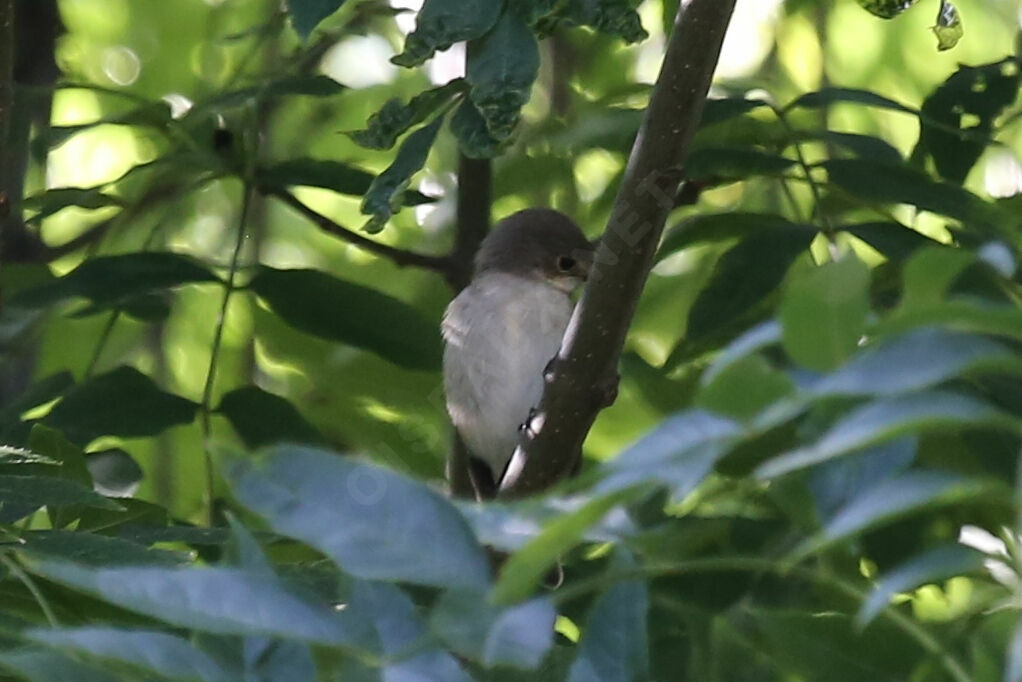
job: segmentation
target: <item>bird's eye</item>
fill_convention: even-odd
[[[558,269],[562,272],[570,272],[574,268],[576,264],[576,260],[568,256],[561,256],[558,258],[557,265]]]

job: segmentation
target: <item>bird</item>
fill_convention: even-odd
[[[572,295],[588,277],[595,248],[572,219],[555,209],[533,208],[516,212],[500,221],[481,243],[474,261],[474,270],[470,282],[447,307],[441,325],[444,342],[443,371],[446,406],[452,422],[468,452],[469,470],[478,498],[494,496],[519,439],[519,432],[542,397],[545,369],[558,352],[574,307]]]

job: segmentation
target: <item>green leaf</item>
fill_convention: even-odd
[[[148,377],[132,367],[120,367],[105,374],[94,377],[72,389],[43,419],[43,423],[62,432],[75,443],[86,444],[100,436],[138,437],[155,435],[172,426],[191,423],[198,408],[197,403],[163,391]]]
[[[967,250],[937,245],[917,251],[906,264],[903,270],[903,293],[899,308],[899,313],[916,308],[925,308],[942,303],[955,280],[971,265],[975,262],[975,255]]]
[[[880,138],[867,135],[831,131],[827,130],[817,134],[813,132],[806,133],[807,137],[817,137],[832,145],[845,148],[859,157],[895,165],[903,163],[904,159],[899,151],[888,142]]]
[[[286,7],[291,17],[292,24],[301,38],[305,41],[318,24],[336,11],[344,4],[344,0],[287,0]]]
[[[894,166],[861,159],[829,160],[821,164],[827,171],[830,181],[852,194],[865,200],[880,203],[901,203],[915,206],[923,210],[947,216],[966,223],[990,224],[993,207],[971,192],[960,187],[935,181],[920,172],[904,166]]]
[[[613,583],[596,601],[587,620],[576,658],[571,667],[567,682],[626,682],[649,679],[649,634],[647,630],[647,615],[650,600],[646,583],[638,578]],[[626,550],[618,549],[608,570],[628,570],[638,568],[634,559]]]
[[[123,450],[114,448],[91,453],[86,457],[85,463],[97,490],[105,495],[113,497],[130,497],[136,492],[144,476],[143,470],[131,455]]]
[[[60,477],[72,480],[90,488],[93,486],[93,479],[87,467],[87,463],[82,449],[69,441],[60,432],[35,422],[32,426],[29,436],[29,448],[34,451],[58,463],[60,468],[56,471]]]
[[[350,575],[371,580],[394,580],[426,585],[485,589],[489,583],[489,567],[486,556],[457,510],[446,500],[426,486],[384,469],[319,450],[299,447],[276,447],[263,451],[256,459],[227,458],[222,469],[240,503],[264,518],[274,531],[303,541],[325,553]]]
[[[601,520],[616,506],[637,496],[638,488],[631,487],[622,490],[618,490],[592,498],[579,508],[554,519],[545,526],[540,534],[511,556],[502,566],[498,580],[491,593],[491,602],[499,605],[512,604],[528,598],[546,574],[557,562],[559,557],[572,548],[580,541],[587,529]]]
[[[103,192],[95,188],[88,189],[82,188],[56,188],[28,197],[24,200],[23,208],[37,213],[26,220],[27,224],[37,223],[50,216],[68,207],[73,206],[84,209],[93,210],[114,206],[123,208],[124,202],[120,198]]]
[[[774,368],[760,355],[747,355],[723,368],[704,384],[697,395],[695,404],[720,414],[742,420],[749,419],[773,403],[795,394],[795,385],[784,373]]]
[[[756,476],[762,479],[769,479],[905,435],[924,431],[961,429],[976,426],[988,426],[1017,432],[1021,426],[1019,420],[979,400],[955,393],[933,390],[876,400],[853,410],[839,420],[815,442],[768,461],[757,469]]]
[[[685,342],[690,343],[707,337],[728,325],[734,324],[775,291],[793,262],[807,250],[816,233],[796,226],[786,226],[756,231],[724,254],[718,261],[706,286],[697,297],[689,313]]]
[[[74,297],[85,297],[101,308],[113,307],[128,302],[142,294],[193,283],[218,282],[218,278],[203,265],[189,256],[167,252],[139,252],[128,254],[91,258],[66,275],[48,284],[22,291],[10,301],[10,305],[26,307],[43,307]]]
[[[195,119],[210,112],[217,112],[275,98],[293,96],[330,97],[339,94],[345,90],[345,86],[322,74],[309,75],[305,74],[289,76],[263,82],[259,85],[226,92],[197,103],[186,115],[185,119]]]
[[[517,124],[522,106],[528,102],[533,84],[538,74],[540,60],[538,43],[530,28],[520,16],[513,12],[505,12],[496,24],[482,37],[469,43],[467,48],[466,77],[471,87],[469,97],[486,122],[486,127],[494,139],[501,142],[509,138]]]
[[[316,270],[281,270],[260,266],[249,286],[286,323],[304,332],[374,352],[384,359],[409,369],[434,370],[439,368],[442,351],[438,326],[423,319],[417,310],[408,304],[371,289],[337,279]]]
[[[425,91],[414,97],[406,104],[396,98],[387,101],[380,110],[368,118],[366,129],[348,133],[349,137],[361,146],[372,149],[390,149],[395,144],[397,139],[411,128],[422,123],[449,103],[466,88],[466,80],[458,78],[438,87]]]
[[[886,19],[894,18],[915,4],[919,0],[856,0],[864,9],[877,16]]]
[[[782,326],[782,343],[789,356],[801,366],[822,371],[833,369],[853,353],[865,331],[869,307],[870,269],[853,254],[849,253],[839,261],[827,263],[804,274],[795,276],[789,284],[779,309],[779,316]]]
[[[31,571],[48,579],[87,593],[128,610],[180,627],[227,635],[271,635],[330,645],[353,645],[356,625],[344,616],[325,606],[314,604],[287,591],[277,579],[237,569],[220,567],[200,568],[156,568],[152,567],[92,568],[69,562],[44,560],[28,556],[25,561]]]
[[[433,55],[435,51],[447,49],[455,43],[478,38],[488,31],[498,22],[503,6],[503,0],[426,0],[419,13],[415,30],[407,36],[403,52],[390,60],[396,65],[410,67],[420,64]]]
[[[257,183],[271,187],[302,186],[325,188],[344,195],[363,196],[371,186],[374,177],[371,173],[344,163],[335,161],[305,158],[286,161],[256,170]],[[433,197],[428,197],[415,190],[406,190],[403,196],[404,206],[413,206],[435,201]]]
[[[1022,682],[1022,619],[1016,626],[1012,635],[1007,656],[1005,676],[1005,682]]]
[[[754,148],[715,146],[705,146],[693,150],[686,162],[685,169],[687,178],[698,180],[715,179],[742,179],[757,175],[779,175],[794,165],[796,161],[774,154],[770,154]]]
[[[982,501],[986,503],[1000,499],[1007,504],[1011,494],[994,486],[990,482],[978,479],[970,479],[935,471],[910,471],[901,475],[883,480],[853,500],[835,514],[821,532],[808,539],[792,552],[791,561],[799,561],[823,549],[860,533],[906,517],[923,510],[947,506],[969,501]]]
[[[63,681],[86,682],[124,682],[124,678],[103,670],[96,666],[84,663],[62,653],[33,647],[23,647],[0,651],[0,666],[19,674],[22,678],[31,682],[48,682]]]
[[[136,630],[124,628],[95,626],[57,629],[34,629],[24,633],[24,638],[31,642],[58,649],[68,653],[120,663],[173,680],[201,680],[210,682],[227,681],[234,678],[211,658],[185,639],[164,632]]]
[[[0,475],[0,522],[13,522],[44,506],[55,508],[77,505],[82,505],[114,510],[119,510],[121,506],[78,483],[62,478],[37,476]]]
[[[828,87],[815,92],[807,93],[799,97],[786,107],[786,109],[799,108],[824,108],[839,103],[851,103],[913,114],[919,114],[916,110],[870,91],[850,88]],[[901,0],[890,0],[895,3]]]
[[[818,397],[892,395],[929,388],[958,377],[985,372],[994,372],[1004,375],[1022,375],[1022,359],[1016,351],[1002,344],[981,336],[935,328],[915,329],[897,337],[883,339],[869,346],[835,372],[825,377],[809,388],[811,394]]]
[[[381,231],[394,212],[400,208],[401,199],[413,175],[424,166],[443,119],[439,115],[434,121],[409,135],[402,144],[392,164],[373,180],[363,199],[360,212],[371,217],[364,229],[372,233]]]
[[[494,138],[487,127],[487,123],[476,107],[470,100],[466,99],[460,103],[450,120],[450,130],[458,139],[460,151],[470,158],[494,158],[507,145]]]
[[[247,447],[252,449],[281,442],[305,443],[314,445],[325,443],[324,437],[298,411],[289,401],[284,398],[265,391],[256,386],[244,386],[224,395],[217,410],[229,420]]]
[[[121,538],[80,531],[52,530],[25,531],[21,536],[25,543],[19,547],[29,552],[34,556],[75,562],[82,565],[97,567],[110,567],[118,565],[147,566],[175,566],[188,562],[189,557],[183,553],[151,548]]]
[[[912,159],[921,161],[931,157],[939,175],[952,183],[963,184],[970,171],[991,142],[997,119],[1016,100],[1022,80],[1019,64],[1014,58],[974,67],[962,66],[930,94],[923,103],[919,139]]]
[[[964,35],[964,29],[957,8],[951,3],[946,0],[941,0],[936,23],[932,29],[938,40],[938,51],[944,51],[954,48]]]
[[[736,117],[743,115],[762,107],[767,106],[767,102],[761,99],[738,97],[715,98],[710,96],[705,102],[700,122],[700,127],[705,127],[724,122]]]
[[[896,222],[871,222],[842,226],[841,230],[855,236],[868,244],[888,259],[892,261],[903,261],[921,247],[930,246],[940,246],[939,242],[913,229]]]
[[[667,230],[657,254],[657,259],[661,260],[675,252],[695,244],[720,242],[738,238],[744,238],[759,231],[772,230],[797,230],[795,225],[783,217],[770,214],[735,211],[726,213],[695,214],[687,217],[676,225]]]
[[[67,371],[61,371],[40,380],[24,389],[17,396],[11,396],[7,403],[0,408],[0,442],[24,442],[14,440],[12,432],[22,427],[21,415],[29,410],[54,400],[74,384],[74,379],[71,373]]]
[[[487,668],[502,665],[528,670],[538,668],[553,645],[554,626],[557,613],[549,599],[540,598],[515,606],[503,608],[490,604],[485,594],[462,591],[449,591],[444,594],[432,608],[429,629],[459,655],[479,662]]]
[[[853,457],[845,457],[821,463],[812,469],[809,484],[818,518],[825,521],[831,519],[839,509],[864,492],[873,488],[878,482],[905,471],[915,460],[919,439],[914,436],[905,436],[859,452]]]
[[[46,151],[60,146],[77,133],[102,125],[120,125],[146,127],[162,131],[172,122],[171,107],[163,101],[158,100],[148,102],[135,109],[102,117],[92,122],[65,126],[48,126],[36,136],[32,143],[33,151],[40,156],[45,156]],[[71,87],[90,87],[77,84]]]
[[[978,551],[958,544],[937,547],[915,557],[883,575],[869,596],[863,603],[855,617],[855,623],[859,628],[863,628],[873,621],[880,612],[888,605],[896,594],[913,590],[925,584],[943,581],[959,575],[971,573],[982,567],[984,555]]]
[[[630,43],[639,42],[647,38],[648,34],[642,26],[640,18],[634,7],[639,3],[630,0],[568,0],[564,16],[569,23],[593,28],[602,33],[619,37]]]

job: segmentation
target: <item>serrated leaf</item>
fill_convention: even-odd
[[[869,307],[870,268],[853,254],[848,254],[839,261],[827,263],[792,279],[779,308],[779,316],[782,326],[782,344],[792,360],[804,367],[819,371],[830,370],[837,366],[853,353],[865,331]]]
[[[307,39],[311,33],[320,22],[335,12],[344,4],[344,0],[287,0],[286,6],[291,18],[292,24],[299,35],[303,40]]]
[[[132,367],[120,367],[105,374],[97,376],[73,388],[43,419],[43,423],[64,433],[69,439],[79,444],[86,444],[100,436],[140,437],[154,435],[172,426],[190,423],[194,418],[198,404],[179,396],[162,391],[151,379]]]
[[[317,187],[331,190],[344,195],[363,196],[371,186],[374,177],[371,173],[345,163],[328,160],[306,158],[285,161],[255,170],[258,183],[271,187],[302,186]],[[404,191],[403,200],[404,206],[413,206],[434,201],[433,197],[428,197],[415,190]]]
[[[346,573],[369,580],[398,580],[417,584],[484,589],[489,585],[489,563],[464,520],[450,503],[425,486],[397,474],[372,465],[311,448],[278,446],[264,451],[255,459],[227,458],[222,469],[238,501],[265,519],[274,531],[306,542],[334,560]]]
[[[424,166],[441,125],[443,118],[438,116],[434,121],[410,134],[401,145],[392,164],[373,180],[362,201],[361,212],[371,217],[364,229],[372,233],[381,231],[394,212],[400,209],[400,199],[414,174]]]
[[[228,681],[234,678],[211,658],[185,639],[164,632],[136,630],[124,628],[94,626],[88,627],[53,629],[33,629],[23,634],[28,641],[67,652],[105,661],[116,661],[173,680],[192,680],[199,679],[208,682]]]
[[[939,175],[953,183],[962,184],[991,141],[997,119],[1005,109],[1015,103],[1022,80],[1019,64],[1013,57],[996,62],[973,67],[962,66],[927,97],[923,104],[919,139],[912,158],[921,161],[931,157]]]
[[[95,188],[55,188],[26,198],[23,204],[24,208],[36,213],[27,219],[26,223],[30,224],[37,223],[65,208],[73,206],[84,209],[93,210],[109,207],[124,207],[124,202],[119,197],[105,193]]]
[[[533,83],[537,77],[540,59],[538,43],[530,28],[520,16],[513,12],[505,12],[495,25],[482,37],[467,44],[466,78],[471,87],[469,97],[486,122],[487,129],[496,141],[503,141],[510,137],[519,120],[521,107],[529,100]]]
[[[426,0],[418,14],[415,30],[407,36],[403,52],[390,60],[400,66],[411,67],[422,63],[437,51],[445,50],[455,43],[480,37],[497,23],[504,4],[502,0]]]
[[[224,395],[217,410],[229,420],[247,447],[254,449],[260,447],[282,442],[313,444],[323,444],[325,440],[318,430],[309,423],[287,399],[263,390],[256,386],[246,386],[232,391]]]
[[[901,475],[883,480],[841,508],[819,533],[808,539],[793,551],[791,559],[796,562],[827,547],[865,531],[908,516],[925,509],[946,506],[968,501],[981,500],[988,504],[1001,496],[1006,503],[1011,493],[1000,491],[988,481],[966,478],[935,471],[910,471]]]
[[[434,370],[439,368],[442,351],[438,327],[422,318],[417,310],[403,302],[371,289],[337,279],[316,270],[281,270],[260,266],[249,286],[286,323],[304,332],[374,352],[383,358],[409,369]]]
[[[379,111],[370,116],[366,129],[348,133],[349,137],[359,145],[372,149],[389,149],[395,144],[397,139],[411,128],[423,122],[447,104],[466,87],[465,79],[458,78],[438,87],[425,91],[414,97],[406,104],[399,99],[388,100]]]
[[[314,604],[287,591],[277,579],[232,568],[155,568],[151,567],[91,568],[70,562],[45,560],[27,556],[24,561],[32,572],[53,581],[84,592],[126,609],[180,627],[228,635],[271,635],[330,645],[353,645],[356,626],[328,607]]]
[[[502,665],[535,671],[553,645],[554,625],[557,613],[549,599],[540,598],[515,606],[502,608],[488,603],[485,594],[462,591],[449,591],[443,595],[433,607],[430,619],[430,630],[439,637],[456,653],[479,662],[487,668]]]
[[[649,679],[649,634],[647,630],[647,616],[650,600],[646,582],[638,579],[615,582],[596,600],[587,620],[576,658],[571,667],[567,682],[629,682]],[[608,570],[625,570],[637,568],[636,561],[626,550],[618,549]]]
[[[871,623],[896,594],[913,590],[925,584],[942,581],[957,576],[974,572],[982,567],[984,555],[976,550],[957,544],[937,547],[916,556],[884,574],[868,597],[863,603],[855,617],[856,627],[863,628]]]
[[[74,297],[87,298],[99,308],[110,308],[136,299],[139,295],[192,283],[219,282],[218,278],[206,267],[191,257],[169,252],[140,252],[128,254],[92,258],[57,280],[42,286],[23,290],[10,301],[11,306],[41,307]]]
[[[457,108],[451,118],[449,126],[452,132],[458,140],[461,152],[467,157],[477,159],[492,158],[498,155],[505,145],[493,137],[487,127],[486,121],[472,102],[466,98]]]
[[[974,398],[951,392],[933,390],[881,399],[868,403],[851,411],[839,420],[815,442],[770,460],[755,470],[758,478],[769,479],[905,435],[926,431],[983,426],[1019,431],[1022,422],[1008,414]]]

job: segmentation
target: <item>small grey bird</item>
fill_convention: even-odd
[[[469,453],[472,477],[478,493],[492,496],[518,443],[519,431],[542,396],[544,369],[557,353],[574,306],[570,295],[588,276],[594,249],[576,224],[564,214],[550,209],[528,209],[503,219],[483,241],[476,256],[472,282],[448,305],[442,324],[445,349],[443,365],[447,410]]]

